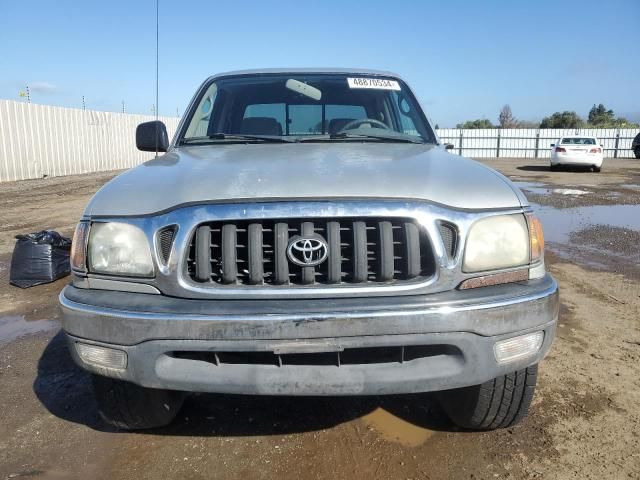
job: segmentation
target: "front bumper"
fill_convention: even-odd
[[[166,296],[79,289],[68,285],[60,295],[63,314],[63,327],[68,336],[72,354],[79,365],[92,372],[122,379],[148,387],[190,391],[255,394],[306,395],[362,395],[425,392],[461,387],[480,383],[541,361],[554,339],[558,312],[558,288],[552,277],[548,275],[542,279],[465,291],[454,291],[425,296],[363,299],[219,301],[175,299]],[[541,348],[529,357],[502,365],[495,360],[493,346],[497,341],[536,331],[545,331]],[[127,352],[127,369],[115,370],[84,363],[78,356],[75,346],[78,342],[118,349]],[[422,353],[405,357],[405,350]],[[395,351],[403,353],[395,358]]]

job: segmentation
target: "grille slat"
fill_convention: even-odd
[[[253,223],[249,225],[248,232],[248,245],[249,249],[248,254],[248,260],[249,280],[252,285],[262,284],[264,277],[263,251],[264,247],[263,242],[263,231],[261,223]]]
[[[195,274],[197,279],[203,281],[211,277],[211,264],[210,259],[211,255],[210,248],[210,227],[207,225],[200,225],[196,231],[196,257]]]
[[[381,221],[378,225],[379,240],[378,245],[378,277],[380,281],[389,281],[393,279],[394,271],[394,251],[393,232],[391,222],[387,221]]]
[[[237,267],[237,250],[236,246],[237,242],[237,228],[235,224],[227,223],[222,226],[222,275],[223,282],[228,284],[236,282],[238,276]]]
[[[346,246],[349,244],[341,243],[341,230],[339,222],[335,221],[330,221],[327,225],[327,240],[329,247],[328,268],[327,279],[328,283],[338,283],[341,281],[342,273],[341,267],[342,263],[342,246]]]
[[[353,265],[353,283],[361,283],[367,281],[368,272],[367,249],[367,235],[365,222],[361,221],[355,221],[353,224],[353,241],[352,245]]]
[[[285,223],[276,223],[274,227],[274,258],[275,266],[274,271],[276,284],[285,284],[289,283],[289,264],[286,251],[289,239],[288,225]]]
[[[235,285],[268,286],[285,285],[313,287],[323,285],[378,284],[407,281],[420,281],[431,277],[435,272],[435,260],[427,234],[413,219],[399,218],[321,218],[313,219],[211,221],[199,226],[192,238],[185,266],[186,273],[193,281],[212,285]],[[287,251],[290,240],[297,235],[304,237],[324,238],[328,248],[328,259],[316,266],[301,266],[289,260]]]
[[[405,242],[404,241],[406,250],[405,257],[405,270],[407,277],[411,278],[416,276],[420,273],[421,266],[420,243],[418,227],[413,223],[407,222],[404,224]]]
[[[315,267],[301,267],[301,280],[302,284],[310,284],[314,283],[315,279]],[[314,234],[314,226],[313,222],[303,222],[301,226],[301,236],[309,236]]]

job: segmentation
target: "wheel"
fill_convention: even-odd
[[[593,171],[597,173],[600,172],[601,172],[601,167],[597,166],[593,166]]]
[[[640,147],[636,147],[634,151],[634,154],[636,159],[640,159]]]
[[[184,394],[179,392],[146,388],[124,381],[96,375],[92,375],[93,388],[100,416],[108,423],[120,429],[129,430],[147,429],[164,426],[171,423],[181,408],[184,398]]]
[[[353,120],[344,125],[337,133],[342,133],[347,130],[355,129],[364,124],[371,124],[383,129],[388,130],[391,128],[383,122],[376,119],[368,118],[364,119],[359,119]]]
[[[440,392],[439,399],[443,408],[453,423],[465,429],[480,430],[491,430],[508,427],[516,424],[527,415],[534,394],[537,377],[537,364],[528,368],[504,375],[479,385]]]
[[[551,164],[550,166],[550,170],[553,171],[558,171],[559,169],[559,165],[555,164]]]

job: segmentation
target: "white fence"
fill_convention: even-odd
[[[0,182],[129,168],[152,158],[153,154],[138,151],[135,147],[135,127],[142,122],[152,120],[152,116],[126,114],[64,108],[5,100],[0,100]],[[563,135],[575,134],[594,135],[602,141],[607,157],[632,157],[631,142],[639,129],[583,129],[577,130],[543,129],[441,129],[437,132],[443,141],[455,145],[452,152],[471,157],[499,157],[544,158],[550,155],[550,145]],[[173,117],[160,117],[167,127],[171,138],[180,119]]]
[[[65,108],[5,100],[0,100],[0,182],[84,173],[128,168],[139,164],[153,157],[153,153],[138,151],[135,146],[135,129],[139,123],[155,119],[151,116],[126,114]],[[173,117],[160,117],[167,127],[171,139],[180,119]]]
[[[583,128],[579,129],[439,129],[437,132],[442,142],[454,144],[453,152],[462,155],[475,158],[490,157],[531,158],[550,158],[551,149],[550,145],[557,142],[562,136],[577,135],[596,136],[602,145],[605,157],[618,158],[633,157],[631,146],[634,137],[639,133],[640,129],[590,129]]]

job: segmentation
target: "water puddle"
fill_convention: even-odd
[[[550,242],[567,243],[572,232],[576,232],[593,225],[604,225],[640,231],[640,205],[598,205],[558,209],[553,207],[530,203],[536,214],[542,221],[546,240]]]
[[[575,188],[554,188],[535,182],[516,181],[518,182],[512,182],[521,189],[535,194],[544,195],[552,194],[565,195],[583,195],[593,193],[587,190]],[[582,185],[585,186],[592,186],[590,185]]]
[[[42,320],[26,320],[24,316],[20,315],[0,316],[0,344],[9,342],[27,335],[51,330],[59,326],[58,322],[46,319]]]
[[[551,189],[552,193],[556,194],[569,195],[582,195],[591,193],[591,192],[583,190],[561,188],[563,189]]]
[[[374,411],[362,417],[362,421],[381,435],[385,440],[411,447],[416,447],[426,442],[435,432],[431,430],[417,426],[392,414],[382,408],[376,408]]]

